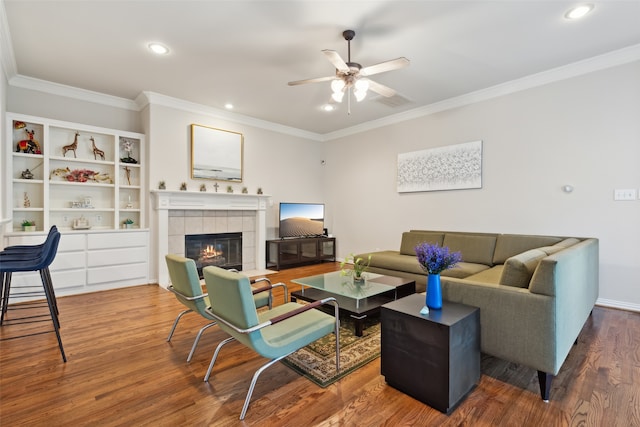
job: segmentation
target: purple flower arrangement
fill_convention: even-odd
[[[430,274],[439,274],[443,271],[454,267],[457,263],[462,261],[462,257],[461,252],[451,252],[448,247],[442,247],[436,244],[426,243],[421,243],[415,247],[415,250],[418,262],[423,270]]]

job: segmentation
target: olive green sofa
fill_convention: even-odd
[[[414,249],[421,242],[432,242],[462,253],[462,262],[441,274],[442,292],[444,300],[480,307],[481,335],[481,351],[487,354],[536,369],[539,377],[541,395],[544,401],[549,399],[551,380],[559,371],[595,304],[599,290],[599,241],[595,238],[456,232],[421,230],[413,230],[403,233],[399,250],[373,252],[369,271],[416,280],[417,292],[424,292],[427,275],[418,264]],[[365,258],[369,253],[356,255]]]

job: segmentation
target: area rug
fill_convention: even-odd
[[[380,356],[380,322],[373,322],[367,323],[362,337],[355,336],[353,323],[347,319],[341,319],[340,336],[340,345],[341,367],[340,372],[336,372],[335,359],[335,335],[331,334],[295,352],[282,360],[285,365],[306,377],[321,387],[326,387],[343,377],[351,373]]]

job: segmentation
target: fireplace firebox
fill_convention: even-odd
[[[191,235],[185,235],[185,256],[195,261],[201,279],[203,278],[202,269],[208,266],[216,266],[227,269],[233,269],[242,270],[242,232],[236,233],[199,234]]]

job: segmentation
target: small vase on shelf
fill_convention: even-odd
[[[431,309],[442,309],[442,296],[440,278],[440,274],[429,274],[427,278],[427,286],[426,305]]]

